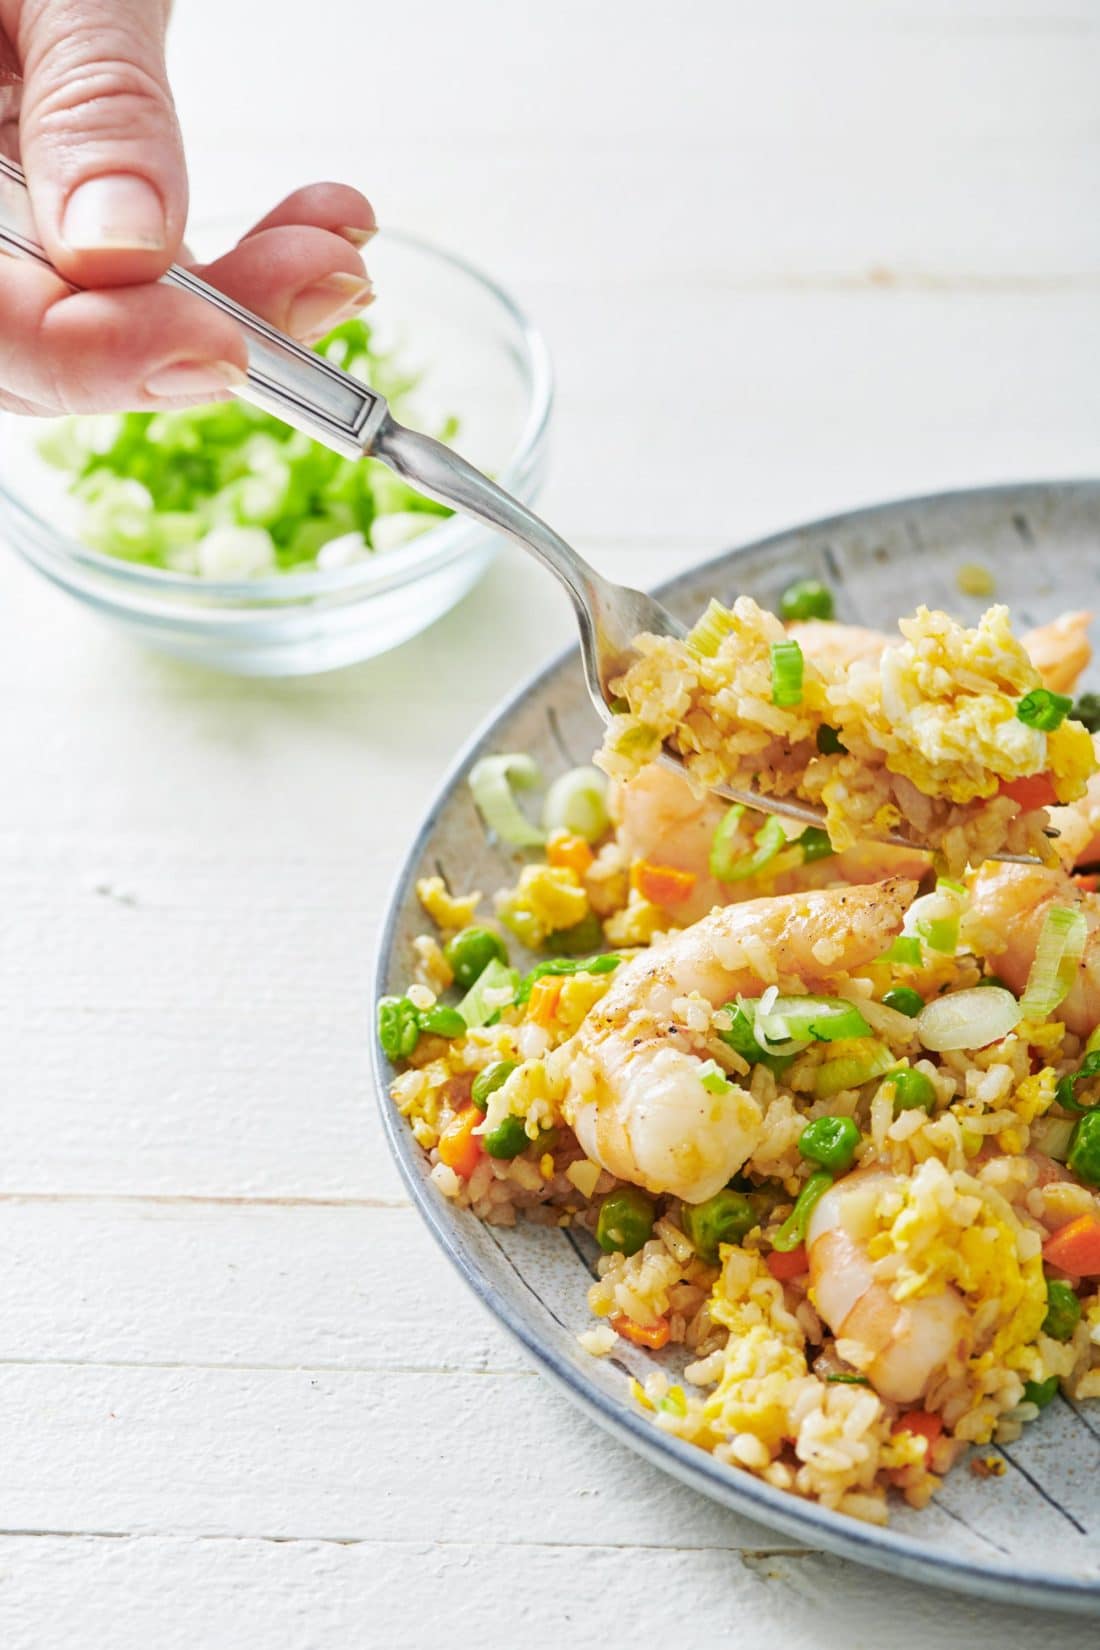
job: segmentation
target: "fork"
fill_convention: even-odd
[[[543,520],[445,444],[395,421],[382,395],[276,329],[187,270],[173,264],[162,278],[164,283],[198,297],[234,319],[244,333],[248,351],[247,383],[236,393],[343,456],[355,459],[368,455],[383,462],[417,490],[507,536],[554,574],[571,598],[578,626],[582,662],[589,696],[606,724],[614,714],[611,683],[630,663],[635,639],[643,632],[680,639],[687,633],[682,623],[649,594],[606,580]],[[24,176],[19,165],[0,156],[0,250],[53,267],[37,236]],[[807,804],[722,784],[716,791],[731,802],[822,828],[825,812]],[[666,746],[660,762],[686,772],[682,758]],[[896,832],[881,839],[899,847],[920,848],[912,839]],[[1033,856],[999,856],[1035,864]]]

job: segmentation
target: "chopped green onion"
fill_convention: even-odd
[[[838,1372],[826,1375],[825,1380],[827,1384],[842,1384],[869,1387],[871,1383],[867,1377],[859,1374],[844,1372]]]
[[[816,739],[816,746],[819,753],[824,755],[839,754],[847,754],[847,747],[842,743],[837,730],[826,724],[822,724],[817,728]]]
[[[1053,905],[1046,914],[1020,1006],[1022,1014],[1028,1018],[1045,1019],[1064,999],[1073,986],[1084,951],[1088,933],[1085,915],[1079,910]]]
[[[587,958],[558,957],[538,963],[519,981],[514,999],[517,1006],[521,1006],[529,1000],[532,988],[536,980],[548,975],[559,976],[571,976],[580,973],[599,975],[612,972],[622,960],[616,953],[598,955]]]
[[[672,1385],[660,1400],[657,1407],[662,1412],[672,1414],[682,1419],[687,1416],[688,1410],[686,1395],[680,1385]]]
[[[822,1063],[813,1073],[813,1092],[817,1098],[828,1099],[845,1090],[858,1087],[885,1074],[894,1065],[895,1057],[885,1045],[876,1040],[864,1044],[863,1049]]]
[[[845,999],[808,996],[775,996],[766,1012],[750,1000],[745,1005],[754,1007],[754,1033],[766,1046],[790,1041],[835,1041],[869,1036],[870,1028],[859,1009]]]
[[[1073,704],[1072,698],[1040,687],[1024,695],[1018,703],[1016,711],[1017,719],[1028,727],[1045,732],[1054,731],[1061,725]]]
[[[960,918],[966,903],[966,890],[960,885],[941,880],[934,891],[915,900],[907,911],[903,931],[904,936],[921,938],[932,950],[953,956],[958,948]]]
[[[834,1183],[834,1176],[825,1170],[819,1170],[812,1173],[803,1186],[792,1210],[773,1237],[772,1245],[775,1250],[785,1253],[796,1249],[804,1241],[809,1219],[816,1204]]]
[[[979,1049],[1001,1040],[1015,1030],[1023,1016],[1020,1005],[1010,992],[995,986],[969,988],[939,997],[928,1003],[913,1022],[923,1047],[935,1052]]]
[[[294,572],[302,568],[350,567],[434,524],[451,511],[417,494],[377,460],[342,458],[267,412],[239,401],[172,411],[74,417],[48,429],[39,446],[44,459],[70,474],[70,493],[80,506],[79,536],[106,554],[199,578],[248,578]],[[374,345],[370,327],[356,318],[335,329],[315,348],[321,356],[367,381],[394,405],[398,414],[417,380]],[[454,422],[436,432],[441,440],[453,439]]]
[[[1076,1125],[1074,1119],[1048,1115],[1036,1119],[1030,1126],[1031,1145],[1046,1156],[1064,1164],[1068,1156]]]
[[[802,847],[803,863],[810,863],[825,858],[834,856],[836,851],[833,846],[827,831],[819,827],[809,825],[797,839],[796,845]]]
[[[705,612],[688,633],[685,639],[688,648],[705,657],[713,657],[718,652],[722,639],[733,630],[734,622],[732,613],[712,598]]]
[[[710,874],[718,880],[725,882],[738,882],[756,875],[765,868],[788,843],[780,819],[774,815],[769,815],[762,827],[754,836],[755,850],[737,857],[732,856],[731,841],[745,812],[744,804],[733,804],[717,827],[712,842],[709,859]]]
[[[606,833],[611,823],[606,804],[607,778],[597,769],[590,765],[575,768],[562,775],[550,785],[543,808],[542,822],[546,832],[565,830],[593,844]]]
[[[1072,718],[1081,723],[1092,733],[1100,732],[1100,694],[1093,692],[1084,693],[1074,702],[1071,714]]]
[[[517,970],[507,966],[498,958],[492,958],[457,1007],[468,1028],[474,1029],[485,1025],[504,1007],[514,1001],[520,978]],[[489,1002],[488,998],[490,993],[495,997],[500,994],[501,1000]],[[509,995],[504,997],[506,989]]]
[[[779,607],[780,617],[789,622],[812,620],[832,620],[835,612],[834,598],[828,587],[818,580],[804,579],[795,582],[785,589],[780,598]]]
[[[789,638],[783,641],[772,643],[770,648],[772,671],[772,704],[785,709],[802,703],[803,689],[804,661],[802,650],[798,642]]]
[[[923,959],[921,940],[918,936],[903,935],[895,939],[880,960],[892,963],[900,966],[919,967]]]
[[[699,1074],[703,1087],[710,1093],[714,1095],[722,1095],[730,1092],[733,1086],[713,1059],[701,1064]]]
[[[765,1064],[777,1077],[788,1067],[793,1056],[772,1055],[763,1049],[754,1037],[752,1020],[740,1003],[727,1003],[723,1010],[731,1016],[731,1027],[717,1033],[725,1043],[751,1064]]]
[[[1075,1114],[1082,1114],[1091,1110],[1100,1104],[1100,1099],[1091,1106],[1082,1105],[1076,1098],[1076,1084],[1100,1076],[1100,1050],[1094,1049],[1087,1053],[1076,1073],[1067,1074],[1058,1080],[1056,1087],[1056,1101],[1065,1110]]]
[[[508,753],[484,757],[474,765],[468,781],[475,802],[487,827],[506,845],[518,847],[542,845],[546,834],[530,822],[517,806],[512,789],[523,790],[536,786],[541,779],[539,768],[531,757],[522,753]]]

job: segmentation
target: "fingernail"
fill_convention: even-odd
[[[167,364],[156,371],[146,380],[145,389],[150,396],[166,399],[200,398],[219,395],[228,390],[238,389],[246,383],[246,376],[235,364],[227,361],[209,360],[205,361],[180,361]]]
[[[89,179],[77,186],[67,201],[61,224],[62,239],[73,250],[127,250],[162,251],[166,244],[166,228],[163,202],[156,188],[144,178],[129,174],[112,174]]]
[[[334,232],[341,236],[356,248],[360,248],[368,243],[377,233],[377,226],[372,226],[365,228],[346,226],[336,226]]]
[[[328,329],[338,321],[366,307],[374,298],[373,287],[368,279],[337,271],[300,291],[289,306],[288,329],[294,336],[304,338]]]

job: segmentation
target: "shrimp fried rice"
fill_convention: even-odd
[[[520,810],[515,792],[535,778],[521,752],[485,759],[470,780],[489,828],[522,848],[513,884],[484,896],[427,876],[416,888],[427,919],[405,995],[379,1004],[379,1037],[395,1068],[391,1097],[429,1160],[437,1193],[495,1226],[523,1220],[587,1233],[595,1258],[582,1346],[598,1358],[627,1342],[653,1350],[664,1368],[622,1390],[659,1427],[780,1488],[867,1521],[885,1522],[892,1495],[922,1507],[969,1447],[1013,1441],[1061,1391],[1074,1401],[1100,1397],[1100,898],[1083,862],[1098,838],[1100,789],[1091,735],[1068,715],[1067,647],[1014,638],[1004,609],[993,609],[972,632],[926,609],[902,623],[900,643],[826,623],[790,627],[746,600],[708,614],[685,643],[645,637],[618,687],[625,704],[601,756],[613,781],[586,767],[550,787],[541,828]],[[828,829],[800,833],[719,801],[706,786],[749,778],[760,788],[822,802]],[[873,841],[905,817],[935,855]],[[666,739],[685,755],[689,779],[652,763]],[[1033,853],[1043,864],[985,863],[1003,851]],[[802,667],[776,689],[795,640]],[[1062,620],[1080,641],[1083,614]]]

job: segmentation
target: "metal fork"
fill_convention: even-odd
[[[249,359],[246,384],[238,394],[347,458],[370,456],[381,460],[417,490],[506,535],[554,574],[570,596],[578,624],[582,661],[589,695],[605,723],[611,720],[613,696],[609,685],[630,662],[635,638],[644,633],[680,638],[687,632],[679,620],[649,595],[604,579],[552,528],[454,451],[429,436],[398,424],[380,394],[288,337],[184,268],[171,266],[163,282],[202,299],[233,318],[245,333]],[[23,172],[17,164],[0,157],[0,249],[54,268],[38,240]],[[723,797],[761,812],[778,814],[807,825],[823,826],[824,812],[804,803],[729,786],[715,787]],[[685,772],[682,758],[665,747],[661,762]],[[921,847],[896,831],[882,840],[904,847]]]

